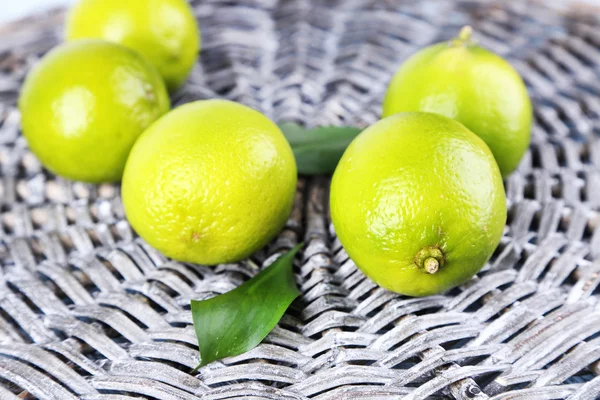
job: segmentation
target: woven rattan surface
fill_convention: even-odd
[[[188,301],[228,291],[257,272],[246,262],[209,268],[170,261],[139,239],[125,220],[117,185],[88,185],[59,179],[42,168],[21,136],[15,100],[23,77],[40,56],[60,40],[62,12],[51,13],[0,29],[0,398],[119,400],[134,397],[165,399],[205,398],[316,399],[592,399],[600,397],[600,213],[600,21],[591,11],[573,15],[530,2],[446,2],[257,0],[240,3],[212,0],[193,3],[204,35],[200,61],[185,88],[173,97],[176,104],[203,98],[226,97],[260,109],[275,121],[296,121],[310,126],[336,124],[365,126],[377,120],[387,80],[402,61],[419,47],[453,36],[462,24],[471,23],[480,43],[509,58],[528,84],[536,109],[531,149],[516,172],[505,181],[510,213],[502,242],[486,268],[466,285],[442,295],[413,299],[381,290],[355,268],[336,239],[327,214],[328,178],[300,179],[293,215],[277,240],[252,258],[258,265],[267,265],[283,250],[303,240],[308,245],[297,260],[296,275],[302,293],[274,331],[253,351],[189,372],[199,361]]]

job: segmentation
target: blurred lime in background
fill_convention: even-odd
[[[503,58],[471,41],[471,27],[465,26],[457,39],[436,44],[421,50],[408,59],[397,71],[390,84],[383,103],[383,118],[400,112],[415,111],[433,112],[459,121],[484,140],[494,154],[503,176],[507,176],[517,168],[529,145],[533,115],[532,106],[524,83],[516,70]]]
[[[169,90],[173,91],[183,83],[194,65],[200,46],[200,32],[192,10],[185,0],[82,0],[72,8],[67,19],[66,30],[66,40],[86,38],[100,38],[124,45],[137,51],[147,58],[161,73]]]

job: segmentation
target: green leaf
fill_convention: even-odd
[[[300,293],[296,285],[292,267],[292,263],[295,255],[302,246],[302,243],[279,258],[275,262],[252,278],[235,289],[207,300],[198,301],[192,299],[191,304],[192,316],[200,352],[201,361],[196,369],[218,359],[241,354],[253,348],[261,342],[276,325],[290,304]]]
[[[280,128],[284,134],[291,146],[296,159],[299,174],[306,175],[310,175],[329,174],[333,173],[345,150],[354,138],[361,132],[361,128],[351,127],[338,127],[332,126],[315,128],[310,130],[306,130],[298,124],[288,122],[279,124]]]
[[[284,122],[284,123],[277,124],[284,134],[284,135],[290,144],[292,146],[303,143],[307,140],[306,135],[306,131],[303,127],[296,123],[290,122]]]

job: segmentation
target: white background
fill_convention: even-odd
[[[56,6],[73,4],[78,0],[0,0],[0,24],[24,17],[32,13],[38,13]],[[547,2],[553,5],[563,6],[570,3],[577,4],[589,4],[597,6],[600,6],[600,0],[545,0]],[[544,2],[544,0],[537,0],[541,2]]]
[[[77,0],[0,0],[0,24],[24,17],[32,13],[37,13],[57,6],[73,4]]]

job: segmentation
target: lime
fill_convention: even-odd
[[[26,78],[19,100],[19,106],[22,116],[22,129],[31,149],[48,169],[67,178],[95,183],[109,181],[117,181],[121,178],[128,154],[134,142],[144,129],[169,109],[169,98],[163,82],[157,71],[138,54],[122,46],[99,40],[85,40],[61,45],[48,53]]]
[[[413,111],[421,111],[438,113],[457,120],[479,136],[487,143],[495,157],[504,177],[516,169],[530,142],[532,119],[532,106],[522,79],[509,63],[499,56],[473,43],[470,39],[471,27],[464,27],[457,39],[425,48],[408,59],[397,72],[391,82],[383,103],[383,117],[400,112]]]
[[[206,100],[187,104],[177,108],[153,124],[137,141],[128,159],[123,179],[122,194],[126,214],[135,231],[150,244],[172,259],[210,265],[237,261],[248,256],[268,243],[283,227],[291,211],[295,194],[296,180],[296,167],[292,150],[278,127],[261,113],[243,105],[225,100]]]
[[[67,19],[66,34],[67,39],[100,38],[122,44],[139,52],[158,68],[170,91],[180,86],[186,78],[195,62],[200,44],[200,35],[196,20],[190,7],[185,0],[81,0],[71,11]]]
[[[392,291],[412,296],[423,296],[438,293],[463,283],[480,270],[498,245],[506,218],[506,203],[501,174],[490,150],[482,140],[458,122],[437,114],[416,112],[398,114],[384,119],[369,127],[350,144],[337,167],[332,180],[330,201],[332,221],[339,239],[350,257],[363,272],[379,285]]]

